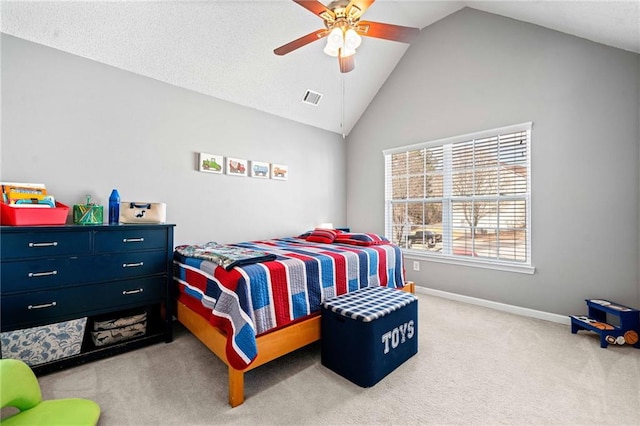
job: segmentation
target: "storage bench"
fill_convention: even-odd
[[[418,348],[418,333],[417,298],[411,294],[400,290],[383,287],[368,287],[346,294],[325,300],[322,304],[321,333],[321,361],[323,365],[362,387],[371,387],[416,353]]]

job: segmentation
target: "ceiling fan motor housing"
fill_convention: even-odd
[[[347,0],[337,0],[332,2],[327,6],[327,10],[320,14],[320,17],[325,21],[325,25],[329,30],[337,27],[342,28],[344,32],[349,28],[355,28],[363,12],[357,5],[353,4],[349,7],[350,2]]]

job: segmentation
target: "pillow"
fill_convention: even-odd
[[[338,234],[338,231],[331,229],[316,228],[311,232],[309,236],[306,237],[306,241],[312,242],[327,243],[332,243],[335,239]]]
[[[335,241],[337,243],[365,246],[385,244],[389,244],[389,240],[384,237],[371,233],[348,233],[344,232],[346,233],[341,233],[336,236]]]

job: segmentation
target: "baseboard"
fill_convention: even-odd
[[[416,293],[420,293],[443,298],[476,305],[515,314],[558,323],[569,325],[571,324],[570,317],[536,310],[487,300],[438,290],[428,288],[417,285],[415,287]]]

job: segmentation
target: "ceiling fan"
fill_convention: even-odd
[[[340,72],[345,73],[352,71],[355,67],[354,60],[355,49],[361,44],[361,36],[371,37],[407,43],[411,43],[421,29],[369,21],[360,21],[361,16],[371,5],[375,0],[334,0],[326,6],[316,0],[292,0],[296,3],[323,19],[325,27],[304,36],[275,49],[274,54],[279,55],[284,55],[317,40],[327,37],[327,44],[324,49],[324,53],[338,58]]]

